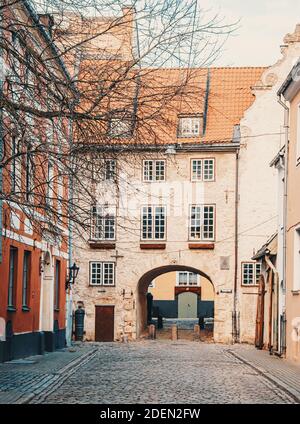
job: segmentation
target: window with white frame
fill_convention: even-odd
[[[115,284],[115,264],[112,262],[103,262],[93,261],[95,262],[90,262],[90,285],[101,286],[114,286]]]
[[[104,162],[104,179],[107,181],[114,180],[116,176],[116,160],[112,159],[106,159]]]
[[[149,285],[148,288],[155,288],[155,280],[152,280]]]
[[[96,240],[115,240],[115,220],[116,222],[115,213],[115,208],[106,206],[92,206],[91,227],[91,239]]]
[[[300,291],[300,228],[297,228],[294,233],[294,264],[293,287],[293,291]]]
[[[144,160],[143,163],[143,180],[146,181],[165,181],[165,160]]]
[[[200,115],[192,115],[188,116],[185,116],[179,117],[178,128],[178,137],[193,137],[198,136],[200,135],[202,118]]]
[[[191,177],[192,181],[212,181],[214,180],[215,172],[214,173],[215,165],[215,161],[212,157],[212,159],[193,159],[191,162]]]
[[[215,234],[215,205],[192,205],[190,209],[190,233],[189,235],[191,240],[214,240]]]
[[[242,264],[242,285],[258,285],[259,283],[259,277],[261,273],[261,263],[259,262],[245,262],[243,263]]]
[[[177,273],[177,286],[199,286],[200,278],[199,280],[199,275],[195,273],[186,271],[180,271],[178,272]]]
[[[130,137],[131,133],[131,121],[127,119],[123,118],[112,118],[110,121],[109,135],[112,137],[118,137],[122,138],[123,137],[125,138]]]
[[[297,117],[296,140],[296,162],[298,162],[300,158],[300,104],[298,104],[297,111]]]
[[[152,240],[160,240],[165,239],[166,221],[166,206],[143,206],[142,209],[142,239],[147,240],[145,239]]]

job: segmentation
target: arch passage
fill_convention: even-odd
[[[196,268],[188,266],[180,265],[169,265],[152,269],[144,274],[140,279],[138,283],[137,304],[137,336],[138,338],[145,329],[146,329],[147,325],[147,296],[148,288],[151,282],[157,277],[163,274],[176,271],[186,271],[195,273],[200,275],[204,277],[209,280],[212,285],[213,289],[215,288],[211,279],[207,274]]]

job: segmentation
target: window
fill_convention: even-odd
[[[181,271],[177,273],[177,285],[180,286],[198,286],[199,284],[199,276],[195,273],[185,271]]]
[[[94,206],[92,209],[91,235],[91,238],[95,240],[115,240],[115,211],[109,210],[109,207],[99,206]]]
[[[31,147],[28,147],[26,155],[26,201],[30,201],[32,197],[33,184],[34,168],[33,159],[31,153],[30,154]]]
[[[122,138],[123,137],[125,138],[130,137],[131,133],[131,124],[130,120],[123,118],[112,118],[110,122],[109,135],[112,137],[118,137]]]
[[[300,105],[299,103],[297,110],[297,120],[296,139],[296,162],[298,162],[300,158]]]
[[[114,270],[115,264],[112,262],[90,262],[90,285],[94,285],[97,286],[101,285],[106,286],[114,286],[115,284],[115,275]]]
[[[9,273],[8,292],[8,308],[14,308],[15,306],[15,287],[17,275],[17,249],[14,247],[10,247],[9,269]]]
[[[259,277],[261,273],[261,263],[257,262],[246,262],[242,263],[242,284],[245,285],[258,285],[259,283]]]
[[[47,196],[46,200],[48,205],[51,205],[53,202],[54,194],[53,190],[54,182],[54,166],[52,160],[48,160],[48,167],[47,186]]]
[[[190,239],[197,240],[214,240],[215,234],[214,236],[215,206],[213,205],[192,205],[190,213]]]
[[[107,180],[114,180],[116,175],[116,160],[110,159],[104,161],[104,179]]]
[[[165,206],[146,206],[142,208],[142,239],[157,240],[161,240],[165,238],[166,214],[166,210]]]
[[[55,265],[55,278],[54,297],[54,309],[57,310],[59,309],[59,305],[60,297],[59,293],[60,289],[60,278],[61,268],[61,264],[59,260],[56,260]]]
[[[165,161],[163,160],[144,160],[143,163],[143,180],[146,181],[164,181],[165,179]]]
[[[24,251],[23,264],[23,271],[22,292],[22,304],[23,308],[27,308],[29,303],[29,291],[30,273],[31,253],[30,251]]]
[[[178,137],[193,137],[198,136],[200,135],[200,131],[202,118],[199,114],[195,116],[191,116],[179,117],[178,130]]]
[[[19,144],[16,138],[14,136],[12,140],[11,152],[12,156],[11,171],[11,189],[12,193],[15,193],[21,190],[21,157],[19,154]]]
[[[294,264],[293,287],[293,291],[300,291],[300,228],[297,228],[294,233]]]
[[[191,180],[194,181],[213,181],[214,179],[214,168],[215,168],[214,164],[215,160],[213,159],[193,159],[191,162]]]

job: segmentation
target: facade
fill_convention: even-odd
[[[286,357],[300,364],[300,300],[299,296],[300,292],[299,264],[300,230],[299,223],[300,209],[299,198],[297,189],[300,176],[299,170],[300,142],[300,106],[299,61],[297,61],[279,90],[278,95],[281,103],[285,110],[285,114],[286,140],[284,152],[285,180],[284,193],[282,205],[284,221],[284,242],[282,248],[282,256],[284,257],[285,265],[283,276],[283,282],[285,290],[286,330]],[[300,28],[298,25],[298,38],[300,42]]]
[[[4,111],[1,116],[1,126],[8,129],[5,138],[1,138],[1,146],[10,158],[3,170],[2,181],[2,189],[8,200],[3,200],[1,213],[2,217],[1,237],[2,245],[2,260],[0,264],[1,283],[0,288],[0,362],[53,350],[65,346],[65,327],[66,285],[68,261],[68,221],[64,218],[59,222],[55,217],[47,221],[46,210],[63,208],[59,200],[67,197],[67,177],[59,176],[58,165],[47,159],[32,155],[30,146],[34,145],[37,136],[44,140],[45,145],[55,146],[66,141],[48,126],[48,121],[36,120],[33,115],[23,116],[19,113],[19,118],[24,131],[21,136],[11,116]],[[54,53],[55,49],[44,21],[47,16],[39,17],[26,0],[15,5],[5,7],[5,22],[10,23],[3,32],[4,40],[15,46],[22,59],[33,49],[38,55],[41,51]],[[21,60],[9,58],[2,50],[3,60],[8,72],[2,83],[2,91],[14,101],[24,102],[37,108],[41,107],[45,97],[32,92],[37,85],[34,73],[27,69]],[[59,79],[65,81],[70,77],[60,59],[55,59],[55,68]],[[27,29],[30,24],[30,36],[25,39],[18,30],[23,24]],[[47,192],[38,191],[43,181]],[[25,75],[28,79],[27,90],[23,86]],[[44,132],[30,129],[37,128],[46,128]],[[11,78],[10,69],[14,69],[16,73]],[[58,128],[60,124],[55,121],[52,126]],[[39,208],[45,202],[47,208]],[[54,193],[59,192],[59,197],[55,198]]]
[[[236,278],[237,256],[236,248],[237,186],[237,161],[240,144],[239,124],[245,112],[255,100],[250,87],[262,84],[260,80],[265,68],[214,68],[195,70],[190,82],[193,94],[185,95],[168,109],[168,127],[158,129],[165,133],[159,144],[148,140],[137,149],[130,149],[130,144],[124,145],[113,159],[106,155],[105,169],[113,170],[114,178],[109,177],[111,172],[106,173],[93,187],[98,204],[91,207],[91,233],[85,235],[85,240],[76,240],[75,258],[80,267],[80,273],[74,289],[74,301],[83,303],[86,313],[85,320],[86,340],[109,340],[136,339],[145,331],[147,320],[146,295],[151,281],[168,272],[187,271],[194,272],[210,281],[214,288],[214,339],[218,342],[231,342],[233,334],[233,317],[236,313]],[[185,70],[167,69],[151,73],[153,81],[157,79],[164,85],[179,83]]]
[[[245,113],[241,123],[241,144],[239,154],[239,168],[238,239],[237,243],[238,257],[238,270],[237,268],[239,313],[240,328],[238,338],[242,342],[253,343],[255,338],[256,317],[259,288],[259,276],[261,268],[260,260],[251,259],[261,246],[278,231],[278,245],[282,244],[282,237],[281,218],[277,216],[279,197],[282,190],[282,175],[278,175],[276,166],[282,167],[281,161],[275,161],[277,165],[270,167],[270,164],[284,145],[285,131],[282,121],[282,109],[277,100],[277,92],[291,68],[300,55],[300,38],[299,25],[294,32],[285,36],[284,43],[281,47],[282,57],[278,62],[264,71],[261,77],[261,83],[253,86],[251,90],[256,99],[251,106]],[[283,293],[281,291],[277,322],[284,320],[284,314]],[[278,271],[283,267],[282,258],[279,253],[278,261]]]

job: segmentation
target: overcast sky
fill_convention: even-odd
[[[213,13],[218,12],[224,17],[226,21],[231,22],[241,19],[240,27],[236,32],[227,42],[222,55],[216,63],[219,66],[251,66],[270,65],[274,63],[281,57],[280,52],[280,45],[283,44],[283,38],[285,34],[293,32],[297,23],[300,23],[300,0],[198,0],[202,9],[210,9]]]

